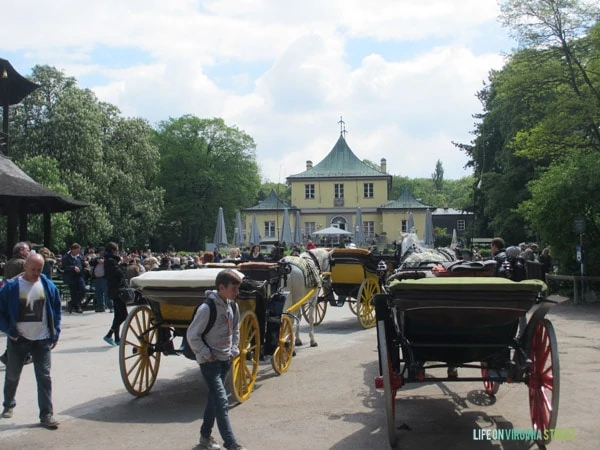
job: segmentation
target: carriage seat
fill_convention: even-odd
[[[378,253],[372,253],[368,250],[359,248],[355,249],[351,248],[337,249],[337,248],[333,250],[330,263],[332,267],[338,264],[358,264],[363,266],[368,272],[376,272],[379,261],[383,259],[390,259],[390,255],[382,255]]]

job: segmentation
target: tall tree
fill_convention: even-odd
[[[212,241],[216,225],[216,220],[219,207],[223,207],[227,230],[232,234],[236,211],[255,203],[260,184],[259,170],[255,158],[255,144],[251,137],[235,127],[227,126],[222,119],[201,119],[190,114],[176,119],[172,119],[160,123],[155,137],[161,156],[161,169],[160,184],[165,188],[165,211],[162,218],[159,232],[163,245],[171,244],[176,248],[191,250],[203,249],[206,242]]]
[[[60,178],[70,196],[87,202],[92,206],[70,213],[71,230],[65,241],[76,240],[84,244],[98,244],[110,239],[126,239],[130,246],[139,246],[149,233],[141,233],[140,228],[153,230],[162,208],[162,193],[155,183],[158,170],[158,152],[149,140],[153,131],[146,121],[139,119],[123,119],[116,107],[98,101],[92,91],[78,88],[75,79],[53,68],[46,66],[35,66],[31,78],[41,86],[35,94],[28,97],[16,108],[17,113],[13,119],[14,124],[12,156],[17,163],[30,158],[42,157],[54,160],[59,168]],[[38,182],[46,184],[52,181],[44,178],[44,172],[40,172]],[[134,204],[132,199],[140,198],[140,203]]]
[[[444,182],[444,171],[442,162],[438,159],[436,163],[435,169],[431,176],[435,189],[439,192],[442,190]]]

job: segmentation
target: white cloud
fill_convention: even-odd
[[[385,156],[390,173],[414,177],[429,177],[438,158],[442,160],[447,178],[464,176],[465,157],[449,141],[469,142],[473,121],[471,115],[481,110],[475,94],[490,69],[502,67],[501,48],[485,47],[486,41],[507,43],[505,36],[485,35],[487,29],[496,33],[498,8],[495,0],[378,0],[367,2],[356,0],[304,0],[246,0],[182,1],[140,0],[92,2],[24,0],[5,5],[5,15],[18,19],[7,21],[3,32],[12,38],[4,43],[5,50],[19,53],[31,64],[51,64],[78,78],[94,80],[89,85],[102,100],[116,104],[125,115],[147,117],[151,123],[189,113],[204,117],[221,117],[249,133],[257,142],[257,156],[264,176],[274,181],[304,170],[307,158],[317,164],[335,144],[339,131],[337,122],[343,114],[349,132],[347,139],[356,156],[377,162]],[[356,39],[373,43],[368,49],[354,47]],[[409,54],[405,52],[413,43],[415,49]]]

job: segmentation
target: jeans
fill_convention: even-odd
[[[95,297],[96,305],[96,309],[105,309],[108,305],[108,286],[107,281],[104,277],[94,278]]]
[[[207,398],[204,414],[203,422],[200,429],[200,434],[206,437],[210,437],[216,419],[217,425],[221,436],[224,441],[224,446],[228,448],[235,444],[236,440],[232,430],[228,414],[228,401],[227,394],[224,383],[231,364],[229,361],[214,361],[212,362],[204,363],[200,365],[202,374],[208,389]]]
[[[4,399],[3,406],[6,408],[14,408],[16,404],[15,396],[24,364],[28,355],[32,354],[34,370],[37,383],[38,399],[38,404],[40,412],[39,417],[41,419],[53,414],[53,407],[51,398],[52,394],[52,386],[50,373],[51,365],[51,343],[50,339],[31,341],[21,336],[15,341],[9,338],[8,345],[8,363],[6,368],[4,390]]]
[[[85,282],[83,277],[78,277],[75,281],[69,284],[70,294],[71,298],[70,305],[75,308],[80,307],[85,296],[86,292]]]

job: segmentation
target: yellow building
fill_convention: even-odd
[[[305,171],[288,177],[287,181],[291,188],[291,204],[284,204],[273,191],[264,201],[253,207],[245,209],[247,224],[252,221],[252,213],[256,215],[263,240],[269,239],[280,240],[281,233],[280,229],[284,207],[289,210],[292,231],[295,227],[296,209],[300,214],[300,227],[304,244],[311,238],[316,244],[333,245],[351,240],[364,247],[375,242],[381,247],[389,245],[409,228],[411,214],[415,230],[422,240],[423,236],[427,206],[418,201],[407,190],[396,200],[388,200],[393,177],[387,173],[386,160],[381,158],[379,169],[375,169],[364,163],[353,153],[341,133],[339,139],[326,157],[316,165],[307,160]],[[313,234],[331,226],[351,233],[350,235],[321,238]],[[362,220],[362,229],[356,224]]]

